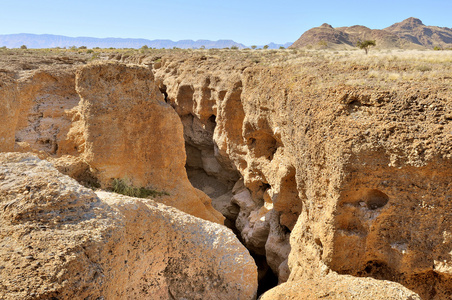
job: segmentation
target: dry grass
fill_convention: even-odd
[[[0,58],[15,55],[23,57],[33,57],[65,56],[85,62],[96,60],[106,60],[113,59],[128,62],[139,63],[143,57],[155,62],[167,56],[182,60],[192,57],[201,57],[211,60],[222,66],[227,65],[235,69],[244,69],[248,67],[259,66],[264,67],[291,68],[294,79],[294,83],[305,77],[312,77],[315,82],[315,88],[322,89],[340,85],[386,87],[412,81],[437,81],[450,80],[452,72],[452,51],[414,50],[371,50],[367,56],[360,50],[307,50],[291,49],[263,50],[205,49],[65,49],[8,49],[0,48]]]

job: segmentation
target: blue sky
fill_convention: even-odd
[[[111,37],[182,40],[183,39],[207,39],[211,40],[230,39],[248,45],[262,45],[271,42],[279,43],[294,42],[305,30],[328,23],[335,27],[357,25],[363,25],[375,29],[381,29],[412,16],[421,19],[425,24],[452,28],[452,0],[390,0],[359,0],[330,0],[314,1],[274,0],[249,1],[243,0],[216,1],[148,0],[111,0],[107,1],[85,0],[2,0],[0,15],[0,34],[22,33],[53,34],[70,36]]]

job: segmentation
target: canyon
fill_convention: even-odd
[[[0,298],[11,299],[148,299],[282,299],[447,299],[452,297],[451,227],[452,167],[452,54],[448,51],[383,52],[367,55],[358,51],[303,51],[295,49],[247,51],[219,50],[158,50],[145,54],[104,53],[93,59],[88,54],[71,52],[11,54],[0,57],[0,211]],[[161,192],[151,199],[141,199],[110,193],[113,179],[124,179],[131,185]]]

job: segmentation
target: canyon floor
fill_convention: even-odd
[[[0,49],[0,264],[0,299],[253,299],[452,299],[452,182],[452,51],[429,51],[371,50],[367,56],[363,51],[243,50],[221,49],[197,50],[115,49]],[[139,198],[112,193],[116,181],[148,191],[151,196]]]

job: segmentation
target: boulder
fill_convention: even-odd
[[[353,299],[360,300],[384,300],[388,299],[401,300],[422,300],[417,294],[409,290],[400,284],[389,281],[372,279],[373,278],[359,278],[348,275],[339,275],[336,273],[331,273],[323,278],[299,281],[286,282],[266,292],[259,300],[296,300],[300,299],[307,300],[327,299],[336,300],[349,300]]]
[[[216,299],[254,299],[257,291],[257,271],[253,259],[231,231],[224,226],[197,218],[148,199],[138,199],[102,191],[95,192],[80,185],[73,179],[58,172],[50,163],[28,154],[0,153],[0,299]]]

